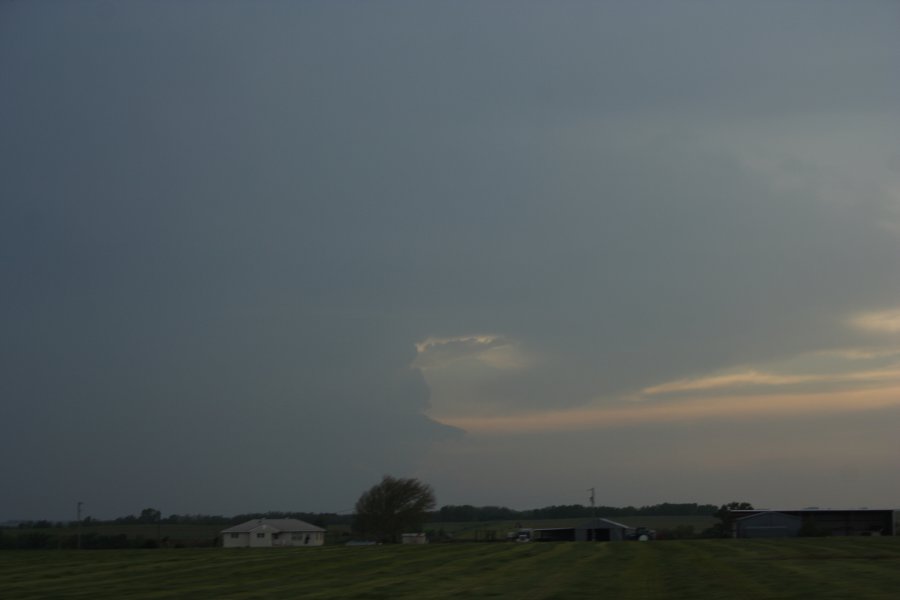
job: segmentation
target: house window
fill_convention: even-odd
[[[239,533],[231,533],[230,536],[232,539],[236,539],[239,537]]]
[[[265,538],[266,533],[257,533],[256,536],[258,538]]]

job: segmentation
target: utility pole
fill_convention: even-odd
[[[595,488],[594,487],[587,489],[590,493],[589,497],[591,508],[592,518],[596,519],[595,495]]]
[[[83,502],[78,500],[76,508],[77,526],[77,549],[81,549],[82,518],[81,518]]]

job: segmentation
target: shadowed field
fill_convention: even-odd
[[[328,547],[295,549],[186,549],[102,551],[0,551],[0,577],[3,599],[74,598],[397,598],[506,597],[532,599],[607,597],[623,599],[638,598],[742,599],[771,598],[896,598],[900,583],[900,538],[822,538],[814,539],[759,541],[741,540],[702,540],[635,543],[434,544],[425,546]]]

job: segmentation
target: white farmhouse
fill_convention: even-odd
[[[221,531],[224,548],[242,547],[281,547],[304,546],[320,546],[324,544],[325,530],[321,528],[297,519],[254,519]]]

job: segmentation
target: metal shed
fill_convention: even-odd
[[[737,519],[735,523],[735,536],[741,538],[770,538],[793,537],[798,536],[802,525],[802,519],[796,516],[774,511],[766,511]]]
[[[603,518],[593,519],[575,527],[534,529],[531,534],[533,541],[619,541],[627,539],[629,533],[634,528]]]
[[[633,528],[623,524],[604,518],[597,518],[586,522],[575,528],[575,541],[621,541],[626,539],[629,533]]]
[[[730,511],[736,518],[733,534],[737,537],[745,537],[741,531],[741,524],[747,518],[768,514],[779,514],[800,519],[801,527],[796,529],[792,535],[866,536],[883,535],[895,535],[894,511],[890,509],[837,509],[807,508],[798,510],[794,509],[760,510],[756,509]]]

